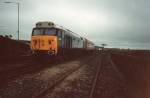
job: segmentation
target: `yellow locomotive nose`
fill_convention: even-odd
[[[57,54],[57,36],[42,36],[38,35],[40,36],[32,36],[31,46],[32,50],[40,52],[44,52],[50,54]]]

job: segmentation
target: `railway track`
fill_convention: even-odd
[[[97,59],[97,69],[96,74],[94,78],[93,82],[90,93],[89,98],[94,98],[95,92],[96,92],[96,88],[98,80],[100,73],[102,65],[103,58],[104,54],[102,52],[100,56],[99,55],[100,59],[98,57]]]
[[[59,78],[58,76],[56,80],[52,80],[54,81],[50,84],[52,85],[48,85],[50,86],[46,89],[39,89],[35,92],[33,94],[31,97],[32,98],[42,98],[42,96],[44,96],[47,92],[48,94],[48,91],[52,89],[59,84],[64,80],[70,75],[74,72],[78,70],[83,66],[84,66],[85,63],[90,62],[93,58],[94,60],[95,56],[90,56],[89,58],[85,60],[83,64],[82,63],[77,67],[70,70],[64,74],[59,76]]]
[[[58,63],[59,60],[59,63],[63,62],[61,61],[65,62],[65,60],[63,61],[62,58],[63,57],[51,56],[39,56],[27,55],[23,55],[23,56],[7,57],[1,57],[0,60],[0,65],[1,63],[0,70],[0,75],[4,73],[8,73],[18,70],[30,69],[31,67],[35,67],[38,65],[44,65],[42,64],[46,65],[49,64]],[[35,64],[36,66],[34,66]]]
[[[100,98],[97,96],[102,96],[102,98],[104,97],[105,92],[104,88],[110,95],[115,93],[118,92],[119,87],[118,85],[120,84],[116,84],[116,89],[115,86],[111,86],[114,82],[114,85],[119,82],[118,81],[116,77],[118,77],[118,73],[114,68],[110,62],[109,58],[111,57],[106,54],[102,53],[103,54],[95,54],[88,56],[84,58],[80,58],[74,61],[68,62],[61,64],[57,64],[59,65],[53,64],[56,66],[49,67],[39,72],[36,70],[38,69],[41,70],[42,66],[40,67],[37,66],[37,69],[32,67],[23,68],[23,70],[20,69],[20,72],[27,73],[28,73],[28,75],[23,75],[23,77],[21,77],[15,80],[20,82],[12,82],[12,84],[10,85],[14,85],[16,86],[8,86],[8,88],[0,89],[0,97],[5,98],[54,98],[48,95],[52,95],[53,97],[56,93],[56,97],[58,94],[59,98],[67,98],[72,94],[77,94],[76,96],[72,96],[72,98],[84,98],[86,95],[86,98]],[[62,92],[60,90],[59,96],[56,89],[60,87],[65,83],[69,83],[66,85],[71,88],[70,91],[63,92],[65,90],[62,87]],[[30,75],[29,72],[33,72],[34,69],[37,71],[37,73],[31,74]],[[74,78],[74,79],[69,82],[69,77]],[[81,74],[79,76],[78,72],[79,73]],[[75,79],[74,75],[75,76],[77,77]],[[109,98],[111,97],[107,97],[105,98]],[[110,92],[114,91],[113,92],[113,93]],[[14,72],[15,74],[15,69]],[[110,87],[107,86],[109,85]],[[62,93],[64,94],[63,96]],[[123,98],[125,97],[120,97]]]
[[[50,89],[54,87],[62,81],[69,75],[80,68],[84,63],[90,61],[91,58],[94,58],[93,54],[92,56],[89,56],[85,58],[79,57],[81,58],[79,58],[75,60],[82,62],[77,67],[68,69],[66,68],[68,67],[64,68],[68,70],[66,72],[60,71],[59,75],[58,76],[59,77],[51,78],[49,79],[51,80],[46,80],[47,82],[49,81],[49,83],[47,87],[43,89],[44,88],[39,88],[41,87],[40,85],[36,87],[35,88],[37,89],[33,89],[33,93],[29,92],[29,94],[23,95],[25,94],[24,91],[20,91],[19,90],[20,94],[14,94],[16,93],[10,95],[4,94],[5,92],[5,90],[1,90],[6,88],[8,84],[6,83],[11,83],[12,80],[18,81],[21,81],[17,79],[19,79],[19,76],[21,80],[23,83],[25,82],[23,81],[22,80],[21,76],[22,77],[27,76],[24,74],[28,74],[31,78],[33,74],[33,77],[38,75],[39,74],[40,76],[39,71],[44,70],[51,69],[50,66],[53,67],[57,66],[58,65],[60,64],[55,65],[57,64],[49,64],[49,63],[46,65],[40,63],[40,64],[32,62],[33,61],[29,62],[31,61],[25,63],[26,65],[23,64],[22,67],[18,67],[8,70],[2,71],[0,72],[0,76],[2,81],[0,81],[0,93],[1,93],[0,95],[4,96],[4,95],[8,97],[6,98],[13,98],[11,97],[15,96],[15,98],[32,98],[30,97],[34,98],[38,98],[36,97],[40,98],[39,96],[43,95],[47,90],[48,89]],[[19,85],[24,85],[22,84],[14,84],[13,82],[13,85],[16,85],[15,88],[12,88],[11,86],[6,89],[7,91],[9,88],[11,93],[12,89],[17,90],[17,85],[18,85],[19,88]],[[31,80],[27,80],[28,82],[27,84],[26,82],[25,85],[28,85],[28,84]],[[41,81],[34,80],[40,83]],[[31,85],[35,85],[38,83],[33,84]],[[27,88],[24,87],[22,90]],[[64,69],[60,67],[59,69]],[[16,97],[16,95],[18,96],[20,97]],[[69,61],[65,62],[68,63],[68,62]],[[48,75],[47,79],[49,77]],[[72,64],[71,62],[70,64]],[[69,66],[68,64],[67,66]],[[31,73],[31,77],[30,75]],[[57,76],[57,74],[55,75]],[[36,65],[37,64],[39,65]]]
[[[18,77],[23,76],[27,74],[37,73],[38,72],[46,68],[49,68],[53,66],[53,65],[57,65],[54,63],[58,63],[57,60],[57,58],[51,57],[46,58],[46,59],[45,61],[43,57],[36,57],[29,55],[27,56],[22,56],[21,55],[19,61],[17,58],[19,58],[19,57],[16,58],[12,60],[16,60],[12,62],[10,62],[8,61],[3,64],[4,63],[1,63],[0,70],[0,78],[1,76],[0,81],[1,79],[0,84],[0,88],[2,88],[6,85],[7,85],[8,82],[13,80]],[[4,58],[8,60],[8,58],[10,59],[13,57],[9,58],[11,57],[6,58],[8,57]],[[48,62],[47,60],[50,59],[49,61],[51,62]],[[61,64],[61,61],[60,62]]]
[[[59,63],[69,61],[78,57],[74,57],[72,58],[68,56],[70,55],[64,56],[49,56],[43,55],[45,56],[40,55],[40,56],[27,55],[23,55],[21,56],[12,56],[0,57],[0,66],[1,64],[0,69],[0,73],[7,72],[14,70],[15,70],[27,67],[27,66],[31,66],[31,65],[40,63],[44,64],[57,63],[59,62],[57,61],[61,62]]]
[[[104,52],[103,54],[102,52],[100,59],[97,63],[98,67],[97,68],[96,74],[94,78],[93,82],[89,96],[89,98],[100,98],[98,97],[107,98],[129,98],[128,93],[129,93],[126,88],[127,85],[126,84],[124,78],[120,72],[118,70],[114,64],[111,59],[110,54]],[[106,77],[110,76],[109,77],[109,78]],[[118,82],[119,81],[121,82]]]

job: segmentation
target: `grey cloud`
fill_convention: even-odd
[[[37,21],[48,20],[54,21],[58,24],[62,25],[67,28],[68,28],[77,33],[88,38],[93,41],[98,45],[102,43],[107,43],[111,47],[137,48],[141,48],[150,49],[149,42],[150,44],[150,38],[149,40],[150,32],[150,27],[149,29],[150,21],[150,1],[148,0],[42,0],[44,1],[38,0],[18,0],[20,3],[20,20],[21,38],[24,39],[30,39],[31,32],[34,25]],[[14,32],[13,35],[16,36],[15,34],[17,26],[17,15],[17,7],[14,5],[9,4],[9,6],[5,4],[1,4],[1,3],[5,1],[6,0],[1,0],[0,2],[0,12],[3,14],[0,14],[0,26],[6,26],[4,27],[0,27],[0,35],[2,31],[7,33],[12,32]],[[107,20],[103,21],[100,16],[106,17]],[[88,13],[87,15],[80,16],[80,14],[85,14]],[[78,20],[78,22],[73,20]],[[85,19],[81,18],[85,17]],[[76,13],[75,15],[73,14]],[[95,20],[93,19],[96,18]]]

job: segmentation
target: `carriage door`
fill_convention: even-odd
[[[68,42],[69,40],[69,44],[68,44],[70,49],[71,47],[72,49],[72,37],[70,36],[68,36],[69,38]]]

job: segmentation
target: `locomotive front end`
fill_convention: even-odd
[[[32,36],[31,43],[31,48],[33,51],[33,53],[44,54],[51,54],[49,55],[57,54],[57,37],[55,36]]]
[[[40,22],[38,23],[37,23],[35,28],[33,28],[31,40],[31,48],[34,54],[46,54],[53,55],[57,54],[57,49],[58,51],[57,46],[57,39],[56,32],[57,32],[55,28],[54,29],[52,25],[54,24],[47,22]]]

